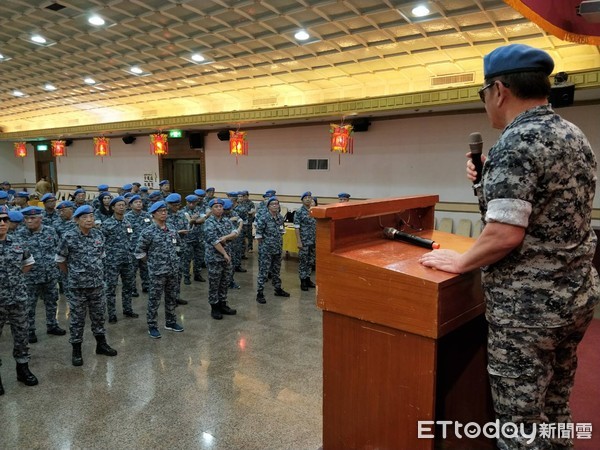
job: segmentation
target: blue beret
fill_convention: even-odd
[[[125,202],[125,198],[122,196],[116,196],[111,200],[109,205],[112,206],[119,202]]]
[[[194,192],[194,194],[200,197],[201,196],[205,196],[206,194],[206,192],[202,189],[196,189]]]
[[[215,188],[213,187],[210,187],[206,188],[207,193],[209,191],[215,191]]]
[[[497,48],[490,53],[484,56],[484,77],[488,79],[505,74],[524,72],[541,71],[547,75],[551,74],[554,68],[554,62],[548,53],[542,50],[522,44],[513,44]]]
[[[185,196],[185,200],[188,202],[195,202],[199,200],[199,197],[193,194],[192,194]]]
[[[211,200],[210,200],[208,204],[209,207],[211,208],[216,204],[224,205],[224,201],[223,199],[215,198]]]
[[[128,199],[134,195],[132,192],[127,192],[123,194],[123,197],[126,199]]]
[[[343,192],[338,194],[338,198],[349,198],[351,197],[350,194]]]
[[[93,208],[89,205],[84,205],[79,207],[74,211],[73,217],[77,218],[81,216],[81,215],[92,214],[93,212]]]
[[[66,208],[70,207],[72,208],[74,207],[74,203],[70,201],[63,201],[55,208],[60,209]]]
[[[85,190],[83,189],[76,189],[74,192],[75,195],[82,193],[84,193],[85,195]]]
[[[306,192],[305,192],[301,195],[301,199],[302,201],[305,197],[310,196],[312,197],[312,192],[308,191]]]
[[[134,186],[136,186],[141,187],[141,183],[137,182],[132,182],[134,183],[130,183]]]
[[[25,216],[31,216],[42,215],[43,209],[38,207],[33,206],[29,206],[20,210],[21,213]]]
[[[166,208],[166,205],[164,201],[158,201],[150,206],[148,210],[148,212],[152,214],[153,213],[160,209],[162,209]]]
[[[13,210],[9,210],[8,213],[9,221],[14,223],[18,223],[23,222],[24,218],[23,214],[19,211]],[[6,207],[3,208],[6,209]]]
[[[122,186],[122,189],[126,191],[130,190],[134,187],[133,186],[132,184],[126,184]]]
[[[148,192],[149,190],[150,189],[146,186],[142,186],[140,189],[141,192]]]
[[[223,209],[228,210],[232,208],[233,207],[233,203],[232,201],[228,199],[224,199],[223,202]]]
[[[5,214],[5,215],[9,214],[9,212],[8,207],[4,205],[0,205],[0,214]]]
[[[129,203],[131,203],[136,200],[141,200],[141,196],[136,194],[134,195],[132,195],[129,199]]]
[[[170,184],[169,180],[162,180],[159,182],[159,186],[162,186],[166,184]]]
[[[105,192],[101,192],[98,196],[98,199],[102,200],[105,197],[112,197],[112,194],[108,192],[104,191]]]
[[[109,188],[110,187],[106,184],[101,184],[97,186],[98,190],[101,191],[107,191]]]
[[[44,202],[45,202],[48,200],[56,200],[56,197],[51,193],[46,193],[41,197],[41,201]]]
[[[28,200],[29,196],[29,193],[25,192],[19,192],[15,194],[17,198],[18,197],[23,198],[27,198]]]
[[[268,190],[264,193],[270,196],[274,196],[276,194],[276,190],[271,189],[269,190]]]
[[[181,201],[181,195],[177,193],[171,193],[165,198],[165,202],[170,203],[180,203]]]
[[[150,199],[154,198],[161,197],[161,193],[158,191],[154,191],[150,193],[149,196]]]
[[[228,191],[226,195],[229,197],[236,197],[236,199],[239,194],[237,191],[230,191],[229,193]]]
[[[247,190],[243,190],[238,193],[241,195],[249,195],[249,191]]]
[[[278,201],[278,198],[274,196],[272,196],[267,200],[266,205],[267,206],[269,206],[270,203],[274,201]]]
[[[2,190],[0,190],[0,199],[7,199],[8,197],[8,193],[6,191]]]

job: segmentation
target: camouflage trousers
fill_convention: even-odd
[[[209,304],[216,304],[227,301],[228,288],[231,278],[231,274],[233,271],[233,267],[225,261],[207,262],[208,280],[209,285],[208,288],[208,298]]]
[[[121,277],[122,285],[121,293],[123,312],[132,312],[132,294],[135,283],[135,273],[132,265],[132,261],[130,260],[118,264],[110,263],[106,263],[104,269],[105,294],[108,316],[111,317],[116,315],[116,292],[119,276]]]
[[[242,257],[244,254],[244,238],[242,234],[237,237],[232,241],[230,246],[231,250],[232,265],[234,269],[237,268],[241,268],[242,261]]]
[[[162,294],[164,291],[165,299],[165,315],[166,323],[172,323],[176,321],[175,311],[177,299],[177,290],[180,280],[180,274],[172,273],[173,274],[152,275],[150,278],[148,303],[147,318],[147,323],[150,328],[157,328],[158,313]]]
[[[252,232],[253,230],[252,223],[250,223],[246,225],[243,225],[242,231],[243,241],[243,251],[242,255],[245,255],[247,250],[253,250],[253,242],[254,238]]]
[[[195,240],[193,241],[188,241],[188,250],[183,256],[183,266],[184,264],[183,273],[184,279],[190,279],[190,266],[193,260],[193,273],[195,278],[201,275],[202,265],[204,261],[205,248],[203,242],[199,240]]]
[[[259,246],[259,273],[257,279],[257,290],[262,291],[270,273],[272,279],[272,283],[275,288],[281,288],[281,280],[280,276],[281,266],[281,253],[269,253],[263,250],[262,246]]]
[[[28,341],[28,335],[29,331],[27,309],[27,301],[23,301],[10,305],[0,305],[0,338],[5,324],[9,324],[11,328],[11,332],[13,337],[13,356],[17,363],[27,363],[30,359]]]
[[[86,313],[89,311],[89,315],[91,323],[91,329],[95,337],[107,334],[104,327],[105,315],[105,304],[104,291],[103,287],[83,288],[77,288],[69,287],[69,292],[67,296],[69,302],[70,314],[70,343],[81,343],[83,339]]]
[[[299,258],[299,278],[301,279],[310,278],[312,270],[312,266],[314,265],[315,255],[315,245],[303,245],[298,254]]]
[[[139,271],[141,283],[143,289],[148,290],[149,284],[148,266],[146,261],[144,261],[141,259],[137,259],[133,261],[134,281],[134,287],[135,285],[135,280],[137,276],[137,272]]]
[[[489,323],[488,350],[488,369],[495,412],[501,426],[509,422],[524,428],[529,435],[534,425],[545,422],[552,424],[572,422],[569,400],[573,385],[577,364],[577,347],[593,317],[593,310],[579,315],[571,325],[555,328],[517,328],[499,327]],[[561,437],[556,433],[554,437],[541,437],[538,425],[537,437],[530,445],[525,443],[532,438],[518,437],[507,438],[501,435],[497,443],[498,449],[532,449],[573,448],[572,439]]]
[[[57,286],[57,281],[54,280],[46,283],[27,283],[27,289],[29,298],[28,307],[28,313],[29,331],[36,331],[35,320],[37,301],[40,296],[45,304],[46,325],[47,329],[59,326],[56,318],[57,312],[58,291]]]

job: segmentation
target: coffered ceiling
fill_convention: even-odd
[[[556,71],[583,71],[600,68],[600,52],[598,46],[570,44],[546,33],[500,0],[432,0],[423,2],[399,0],[62,0],[58,1],[4,0],[0,1],[0,126],[8,137],[33,130],[75,129],[92,124],[105,124],[109,133],[113,123],[216,113],[319,104],[482,84],[482,56],[497,46],[511,42],[524,42],[547,50],[556,61]],[[411,10],[422,3],[431,10],[425,17],[415,17]],[[87,19],[95,13],[107,21],[104,26],[92,26]],[[302,28],[312,37],[301,43],[293,35]],[[37,45],[30,40],[35,33],[47,39],[47,45]],[[196,52],[206,59],[199,64],[191,59]],[[138,76],[128,71],[135,66],[144,72]],[[96,80],[96,85],[85,84],[86,77]],[[56,90],[44,89],[50,83]]]

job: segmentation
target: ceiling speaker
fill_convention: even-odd
[[[190,148],[193,149],[203,149],[204,147],[204,133],[190,133],[188,137],[189,141]]]
[[[229,141],[230,137],[230,135],[229,130],[222,130],[217,133],[217,136],[220,141]]]
[[[371,123],[370,122],[367,118],[359,118],[352,121],[353,129],[353,131],[358,132],[364,132],[368,131],[368,129]]]
[[[73,143],[73,139],[66,139],[65,142],[65,146],[68,147],[72,145]]]
[[[123,137],[122,136],[122,141],[126,144],[131,144],[135,142],[136,141],[136,137],[128,135]]]
[[[574,97],[575,85],[570,83],[566,83],[562,85],[553,85],[551,88],[551,92],[548,100],[554,109],[555,108],[570,106],[574,103]]]

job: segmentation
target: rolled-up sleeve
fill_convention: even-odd
[[[494,222],[527,228],[532,210],[532,204],[526,201],[518,199],[495,199],[488,202],[487,211],[485,217],[486,222]]]

